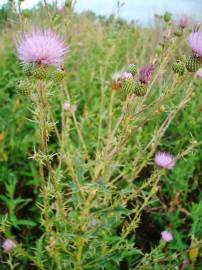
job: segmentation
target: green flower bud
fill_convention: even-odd
[[[155,49],[155,51],[158,55],[159,54],[163,51],[163,46],[160,44],[158,44]]]
[[[166,23],[170,21],[172,17],[172,14],[169,12],[165,12],[164,16],[163,17],[163,18]]]
[[[129,64],[128,69],[127,67],[127,72],[131,73],[133,76],[137,73],[137,69],[135,64]]]
[[[46,79],[48,70],[47,71],[47,67],[43,65],[36,65],[33,67],[32,74],[35,78],[39,80],[43,80]]]
[[[181,37],[182,35],[182,31],[178,30],[174,32],[174,35],[178,37]]]
[[[134,93],[138,96],[144,96],[145,95],[147,91],[147,87],[146,84],[144,84],[140,82],[136,82],[135,85]]]
[[[65,75],[65,71],[62,69],[58,69],[54,71],[53,71],[51,75],[52,82],[53,80],[54,82],[55,83],[59,83],[64,79]]]
[[[31,63],[24,63],[23,66],[23,73],[27,76],[31,76],[32,74],[33,64]]]
[[[18,81],[16,88],[18,93],[21,95],[28,96],[31,92],[33,87],[32,86],[32,85],[29,80],[25,79],[27,80],[22,80]]]
[[[172,65],[172,68],[175,73],[180,75],[184,75],[185,71],[185,66],[183,62],[179,60],[177,62]]]
[[[186,63],[186,67],[189,72],[195,72],[200,68],[201,64],[201,59],[199,57],[191,56],[191,57],[187,59]]]
[[[134,92],[135,85],[135,81],[132,79],[126,79],[125,81],[124,79],[122,86],[122,90],[124,94],[124,95],[128,96],[127,95]]]

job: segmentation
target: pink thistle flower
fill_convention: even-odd
[[[63,105],[63,109],[66,111],[68,111],[70,108],[70,103],[67,101],[65,101]]]
[[[5,239],[2,245],[2,247],[5,253],[8,253],[11,249],[15,247],[15,243],[10,239],[9,238]]]
[[[175,166],[175,160],[174,156],[169,153],[165,152],[157,152],[155,156],[155,159],[154,160],[156,164],[157,165],[162,168],[171,169]]]
[[[147,84],[148,83],[150,79],[154,68],[153,64],[148,64],[146,65],[140,69],[139,74],[139,81],[145,84]]]
[[[202,31],[198,32],[192,32],[189,36],[188,40],[191,47],[193,51],[196,55],[196,56],[200,56],[201,58],[202,54]]]
[[[173,238],[172,233],[166,230],[164,231],[162,231],[161,234],[162,239],[166,242],[171,242],[169,241],[173,240]]]
[[[133,78],[133,75],[129,72],[125,72],[122,74],[122,78],[126,80],[129,80]]]
[[[184,15],[180,17],[179,22],[179,26],[183,29],[187,27],[189,23],[189,19],[188,16]]]
[[[64,56],[67,50],[67,46],[66,46],[64,41],[60,39],[60,37],[54,32],[49,29],[47,30],[34,29],[30,32],[24,33],[19,39],[16,44],[18,56],[19,59],[24,62],[42,64],[47,65],[51,65],[60,66],[63,62]]]
[[[58,8],[58,12],[60,13],[64,13],[65,11],[65,6],[62,6]]]
[[[195,74],[195,76],[201,79],[202,79],[202,68],[200,68]]]

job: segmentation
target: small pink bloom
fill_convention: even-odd
[[[81,41],[77,43],[80,48],[83,48],[84,46],[83,41],[82,43]]]
[[[139,74],[139,78],[140,82],[141,82],[145,84],[147,84],[149,81],[153,72],[154,67],[153,64],[148,64],[146,65],[140,69]]]
[[[65,11],[65,6],[62,6],[58,8],[58,12],[60,13],[64,13]]]
[[[128,72],[124,72],[122,76],[124,78],[122,79],[128,80],[133,78],[133,75],[132,74]]]
[[[69,102],[65,101],[63,105],[63,109],[66,111],[68,111],[70,109],[70,105]]]
[[[155,159],[154,160],[157,165],[162,168],[171,169],[175,166],[175,160],[174,156],[167,152],[157,152],[155,156]]]
[[[65,53],[67,52],[67,47],[64,41],[60,39],[60,38],[56,33],[49,29],[48,30],[34,29],[31,31],[23,34],[19,39],[16,44],[18,56],[19,59],[24,62],[42,64],[47,65],[51,65],[60,66],[63,62]]]
[[[169,241],[173,240],[173,238],[172,233],[166,230],[161,232],[162,239],[166,242],[171,242]]]
[[[195,76],[202,79],[202,68],[201,68],[196,72]]]
[[[10,239],[6,238],[8,239],[5,239],[2,245],[2,247],[5,253],[8,253],[11,249],[15,247],[15,243]]]
[[[189,19],[188,16],[184,15],[182,17],[181,15],[179,22],[179,26],[183,29],[187,27],[189,23]]]
[[[198,56],[202,57],[202,31],[198,32],[192,32],[189,36],[188,40],[193,52]]]
[[[94,219],[93,218],[90,222],[91,227],[94,227],[99,223],[98,220]]]

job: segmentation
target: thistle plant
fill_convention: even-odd
[[[153,212],[157,208],[166,215],[172,207],[165,206],[161,199],[162,190],[169,176],[176,172],[180,162],[192,152],[199,144],[193,137],[188,146],[183,146],[176,150],[172,143],[165,148],[162,142],[174,119],[190,101],[195,91],[191,73],[184,77],[181,68],[174,66],[175,75],[172,71],[173,56],[177,53],[179,40],[173,35],[164,42],[157,54],[154,49],[149,58],[142,48],[142,39],[139,45],[144,56],[134,61],[132,56],[125,59],[125,68],[118,62],[120,57],[114,58],[117,53],[113,39],[111,44],[107,43],[105,51],[91,41],[84,47],[79,59],[77,55],[78,46],[73,46],[70,52],[73,56],[70,63],[64,61],[68,45],[52,30],[41,30],[35,29],[22,35],[17,41],[17,55],[21,63],[21,77],[16,86],[18,96],[23,94],[22,103],[27,101],[31,114],[30,121],[37,131],[38,139],[29,153],[28,163],[34,160],[37,166],[40,183],[36,204],[40,217],[40,234],[33,239],[31,248],[24,243],[22,239],[15,239],[6,220],[0,227],[5,236],[2,248],[9,257],[7,264],[14,268],[15,260],[27,268],[31,265],[37,269],[68,269],[72,270],[91,269],[118,269],[126,262],[128,269],[144,270],[162,266],[174,267],[179,265],[176,259],[179,251],[172,249],[172,244],[176,242],[175,233],[166,218],[158,233],[158,241],[149,251],[145,251],[138,243],[138,229],[144,226],[143,213]],[[85,48],[90,45],[100,56],[100,61],[88,63],[91,54],[86,55]],[[171,27],[171,14],[165,14],[164,21]],[[72,33],[72,44],[76,44],[75,37]],[[81,79],[85,70],[86,74],[85,79]],[[66,64],[70,68],[66,73]],[[118,36],[117,29],[112,29]],[[86,66],[91,68],[86,73]],[[62,27],[66,30],[66,23]],[[111,27],[118,27],[114,23]]]

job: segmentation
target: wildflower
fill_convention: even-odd
[[[179,24],[180,28],[184,29],[185,28],[187,27],[189,23],[189,19],[188,16],[184,15],[180,17]]]
[[[174,156],[167,152],[157,152],[155,156],[155,159],[154,160],[156,164],[160,167],[168,169],[172,169],[175,165],[175,160]]]
[[[166,230],[164,231],[162,231],[161,234],[162,239],[166,242],[171,242],[169,241],[173,240],[173,238],[172,233]]]
[[[194,52],[196,56],[202,57],[202,31],[198,31],[200,32],[192,32],[189,36],[188,40],[193,52]]]
[[[19,39],[16,46],[17,48],[18,57],[22,62],[46,65],[54,65],[58,67],[63,63],[63,59],[65,54],[67,50],[67,47],[64,42],[57,34],[49,29],[47,30],[34,29],[31,31],[23,34]]]
[[[93,227],[94,227],[99,223],[98,220],[94,219],[93,218],[90,222],[90,226]]]
[[[11,249],[15,247],[15,243],[10,239],[9,238],[5,239],[2,245],[2,247],[5,253],[8,253]]]
[[[70,103],[67,101],[66,100],[63,104],[63,107],[64,111],[68,111],[73,110],[71,111],[76,112],[78,108],[78,106],[79,105],[75,104],[71,107]]]
[[[125,72],[122,74],[122,78],[128,80],[133,78],[133,75],[129,72]]]
[[[60,13],[64,13],[65,11],[65,6],[62,6],[58,8],[58,12]]]
[[[202,79],[202,68],[201,68],[196,72],[195,76],[196,74],[196,78],[197,77]]]
[[[139,74],[139,81],[142,83],[146,84],[148,83],[150,79],[154,68],[153,64],[148,64],[146,65],[140,69]]]
[[[70,103],[67,101],[65,101],[63,105],[63,109],[66,111],[68,111],[70,108]]]
[[[112,74],[112,83],[111,85],[113,90],[117,90],[117,89],[121,88],[122,84],[122,73],[120,72],[114,72],[116,73]]]

